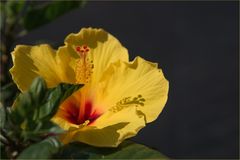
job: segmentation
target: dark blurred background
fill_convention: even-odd
[[[63,43],[64,37],[72,32],[77,32],[83,27],[101,27],[116,36],[129,51],[131,59],[138,55],[150,61],[158,62],[170,84],[169,98],[166,106],[158,120],[150,124],[137,135],[134,140],[157,149],[164,154],[172,158],[239,158],[239,65],[239,5],[238,1],[232,2],[150,2],[91,2],[86,3],[85,7],[77,9],[59,18],[53,22],[31,32],[28,35],[16,42],[16,44],[33,44],[37,41],[42,40],[47,40],[54,45]]]

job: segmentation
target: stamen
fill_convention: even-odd
[[[128,107],[133,105],[137,107],[140,106],[144,106],[146,100],[141,96],[143,95],[139,95],[136,97],[126,97],[121,100],[114,106],[109,109],[109,111],[116,112],[117,112],[123,109],[124,108]]]
[[[90,48],[86,45],[82,45],[84,46],[78,46],[77,45],[76,50],[80,57],[79,61],[78,59],[77,61],[76,70],[75,68],[77,83],[81,83],[84,84],[89,82],[91,74],[92,74],[93,65],[92,61],[89,60],[90,56],[89,58],[88,52],[90,51]]]

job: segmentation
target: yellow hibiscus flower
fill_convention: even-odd
[[[62,82],[74,84],[84,84],[84,87],[80,89],[67,99],[61,104],[57,113],[52,120],[65,130],[66,132],[59,137],[63,143],[68,143],[74,141],[78,141],[95,146],[108,147],[113,147],[117,146],[125,139],[133,136],[148,123],[154,121],[161,112],[167,100],[168,90],[168,82],[164,77],[162,70],[158,68],[157,63],[152,63],[137,56],[132,62],[129,62],[127,49],[123,47],[116,38],[102,29],[83,28],[79,33],[68,35],[65,40],[65,45],[55,50],[46,44],[35,46],[18,45],[12,53],[13,62],[13,66],[10,70],[13,79],[21,91],[27,90],[33,79],[39,76],[43,77],[47,83],[48,87],[53,87]]]

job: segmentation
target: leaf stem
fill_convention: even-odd
[[[6,138],[1,135],[0,136],[0,142],[5,145],[9,145],[9,144]]]

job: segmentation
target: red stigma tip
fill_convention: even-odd
[[[77,50],[79,52],[81,49],[80,45],[79,47],[78,45],[76,48],[76,52]]]
[[[85,54],[90,51],[89,47],[86,45],[82,45],[84,46],[76,46],[76,50],[79,54],[79,51],[81,53],[85,53]]]

